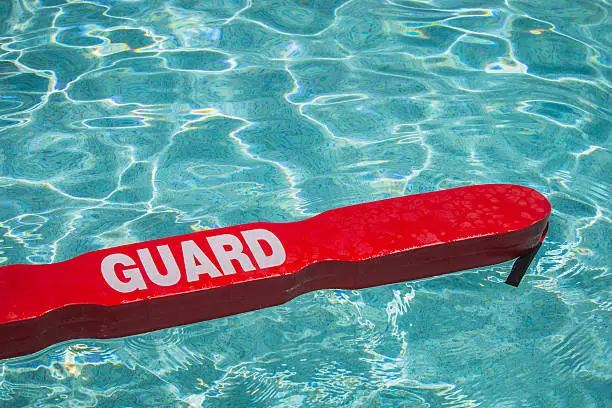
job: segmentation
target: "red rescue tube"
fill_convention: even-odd
[[[124,336],[231,315],[280,304],[308,291],[326,288],[355,289],[434,276],[503,262],[519,257],[508,283],[517,285],[545,235],[551,208],[546,198],[535,190],[517,185],[494,184],[472,186],[390,199],[331,210],[305,220],[289,223],[255,223],[199,232],[90,252],[67,261],[48,265],[11,265],[0,268],[0,359],[31,353],[60,341],[77,338],[108,338]]]

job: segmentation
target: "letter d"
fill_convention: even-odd
[[[286,252],[280,240],[270,231],[263,229],[255,229],[253,230],[243,231],[242,234],[258,265],[262,269],[281,265],[286,261]],[[268,255],[265,254],[259,242],[260,241],[264,241],[268,243],[272,249],[272,253]]]

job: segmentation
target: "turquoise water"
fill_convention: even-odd
[[[59,344],[32,355],[0,362],[0,406],[5,407],[580,407],[612,407],[610,260],[611,19],[609,1],[443,0],[303,0],[299,1],[217,0],[122,1],[2,0],[0,4],[0,264],[55,262],[100,248],[258,220],[293,221],[344,205],[477,183],[508,182],[534,187],[548,196],[554,208],[547,240],[519,290],[502,284],[511,263],[427,280],[354,291],[328,290],[307,294],[281,306],[232,317],[116,340],[77,340]]]

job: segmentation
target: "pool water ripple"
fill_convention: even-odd
[[[69,341],[28,356],[0,362],[0,406],[316,407],[603,407],[612,405],[610,374],[610,145],[611,127],[609,5],[607,1],[443,0],[285,0],[281,1],[239,0],[6,0],[0,8],[0,264],[57,262],[96,249],[223,226],[256,221],[295,221],[338,206],[477,183],[518,182],[545,193],[553,205],[549,234],[535,263],[518,291],[502,285],[510,263],[422,281],[354,291],[328,290],[307,294],[275,308],[122,339]]]

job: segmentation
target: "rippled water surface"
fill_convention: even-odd
[[[0,362],[0,406],[7,407],[175,407],[612,407],[610,260],[611,6],[607,0],[414,0],[226,0],[91,0],[0,0],[0,264],[55,262],[100,248],[258,220],[293,221],[344,205],[476,183],[506,182],[527,185],[545,193],[554,207],[548,239],[519,290],[502,284],[510,263],[432,279],[355,291],[328,290],[307,294],[279,307],[123,339],[72,341],[52,346],[36,354]]]

